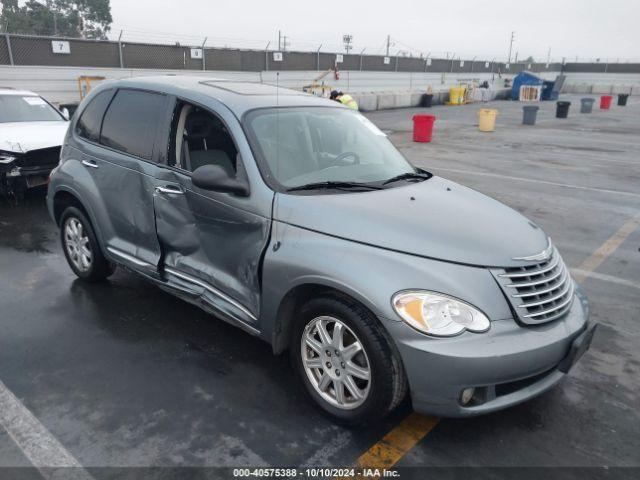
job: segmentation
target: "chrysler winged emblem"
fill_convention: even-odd
[[[552,243],[550,237],[548,237],[548,246],[542,251],[536,254],[528,256],[518,257],[513,257],[512,260],[535,261],[542,261],[546,260],[551,257],[553,249]]]

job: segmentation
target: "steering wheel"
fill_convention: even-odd
[[[347,165],[344,161],[346,158],[353,157],[353,164],[355,165],[360,164],[360,158],[358,154],[354,152],[351,152],[347,151],[349,152],[344,152],[338,155],[333,161],[333,165],[337,165],[342,164]]]

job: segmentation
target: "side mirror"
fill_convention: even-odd
[[[68,120],[70,119],[70,115],[69,110],[65,107],[64,106],[61,110],[61,112],[63,116],[66,120]]]
[[[192,172],[192,182],[194,186],[204,189],[224,193],[230,193],[242,196],[248,196],[250,192],[249,185],[246,179],[236,177],[230,177],[225,169],[218,165],[203,165]]]

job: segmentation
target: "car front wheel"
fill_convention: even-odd
[[[399,404],[406,392],[406,380],[399,357],[375,316],[355,302],[345,298],[328,296],[311,300],[302,308],[300,319],[295,326],[291,343],[291,355],[294,366],[309,395],[323,411],[344,423],[359,424],[382,418]]]

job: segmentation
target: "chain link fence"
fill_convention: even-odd
[[[525,70],[536,72],[554,71],[608,73],[640,73],[640,63],[608,63],[604,62],[550,63],[521,62],[508,64],[491,60],[474,60],[432,58],[354,54],[345,54],[322,52],[304,52],[204,47],[204,42],[200,45],[167,44],[104,40],[69,39],[53,37],[41,37],[3,33],[0,37],[0,65],[37,66],[97,67],[114,68],[173,70],[209,70],[254,72],[269,71],[324,71],[335,68],[346,71],[358,71],[446,73],[500,73],[513,74]]]
[[[353,71],[443,72],[458,73],[517,72],[527,69],[535,71],[558,71],[560,66],[555,64],[529,64],[521,63],[508,65],[491,61],[472,61],[423,58],[397,56],[389,57],[378,55],[341,54],[321,52],[285,52],[203,47],[199,45],[174,45],[100,40],[66,39],[51,37],[40,37],[10,34],[3,34],[0,43],[0,65],[20,65],[90,67],[191,70],[270,71],[289,70],[307,71],[314,70],[322,71],[334,68]]]

